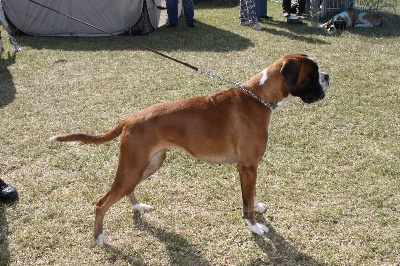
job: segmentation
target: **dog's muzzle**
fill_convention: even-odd
[[[306,103],[313,103],[322,100],[325,96],[325,92],[328,90],[329,86],[329,76],[327,73],[321,72],[319,74],[319,79],[320,89],[316,92],[306,94],[302,96],[300,96],[302,100]]]
[[[320,72],[320,76],[319,81],[322,87],[324,92],[326,92],[328,90],[329,86],[329,75],[327,74],[328,73]]]

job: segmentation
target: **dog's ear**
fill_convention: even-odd
[[[280,71],[284,79],[289,86],[290,88],[294,88],[296,85],[299,75],[301,63],[301,60],[293,59],[288,59],[283,65]]]

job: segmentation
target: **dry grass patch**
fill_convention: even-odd
[[[333,35],[307,25],[289,25],[284,22],[279,3],[269,2],[269,14],[275,17],[274,21],[263,24],[266,29],[261,32],[238,26],[238,8],[227,3],[217,7],[204,2],[196,5],[196,16],[200,26],[194,30],[182,25],[174,29],[161,28],[153,35],[131,37],[136,41],[239,82],[243,82],[286,53],[303,52],[313,57],[324,71],[331,75],[332,84],[326,99],[316,105],[306,105],[298,101],[289,103],[274,115],[268,149],[259,169],[258,198],[269,205],[268,211],[256,218],[270,227],[271,232],[262,237],[252,235],[242,221],[240,187],[235,166],[216,166],[200,163],[179,151],[171,150],[163,168],[138,188],[138,198],[155,207],[154,211],[140,216],[132,212],[128,200],[124,199],[111,208],[105,219],[105,232],[112,246],[103,249],[93,245],[92,238],[95,200],[109,188],[116,170],[118,155],[118,140],[102,146],[50,143],[47,138],[56,134],[78,131],[102,133],[136,110],[163,101],[210,94],[231,86],[195,73],[189,69],[113,38],[44,38],[25,36],[17,37],[23,51],[14,57],[3,53],[0,58],[0,177],[18,188],[21,200],[14,205],[0,205],[0,265],[291,265],[397,265],[399,261],[400,216],[399,145],[400,134],[399,19],[397,15],[384,28],[354,29]],[[56,59],[66,60],[55,64]]]

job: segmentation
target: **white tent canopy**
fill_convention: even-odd
[[[60,1],[48,0],[34,0],[39,3],[92,25],[111,33],[115,34],[119,34],[130,31],[134,28],[142,33],[147,33],[166,23],[167,17],[166,10],[158,7],[165,6],[165,0],[100,0],[64,0]],[[13,25],[21,31],[27,34],[42,36],[103,36],[107,34],[91,27],[27,0],[2,0],[5,13]]]

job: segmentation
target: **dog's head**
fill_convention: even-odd
[[[347,28],[347,21],[345,17],[343,17],[339,14],[335,16],[330,20],[326,23],[325,28],[329,31],[342,30],[346,30]]]
[[[327,31],[334,31],[335,29],[334,23],[333,19],[331,19],[325,24],[325,28],[329,30]]]
[[[329,75],[323,72],[319,72],[319,68],[316,62],[304,54],[291,54],[283,57],[283,64],[280,71],[289,88],[289,93],[293,96],[299,97],[306,103],[312,103],[323,99],[329,86]]]

